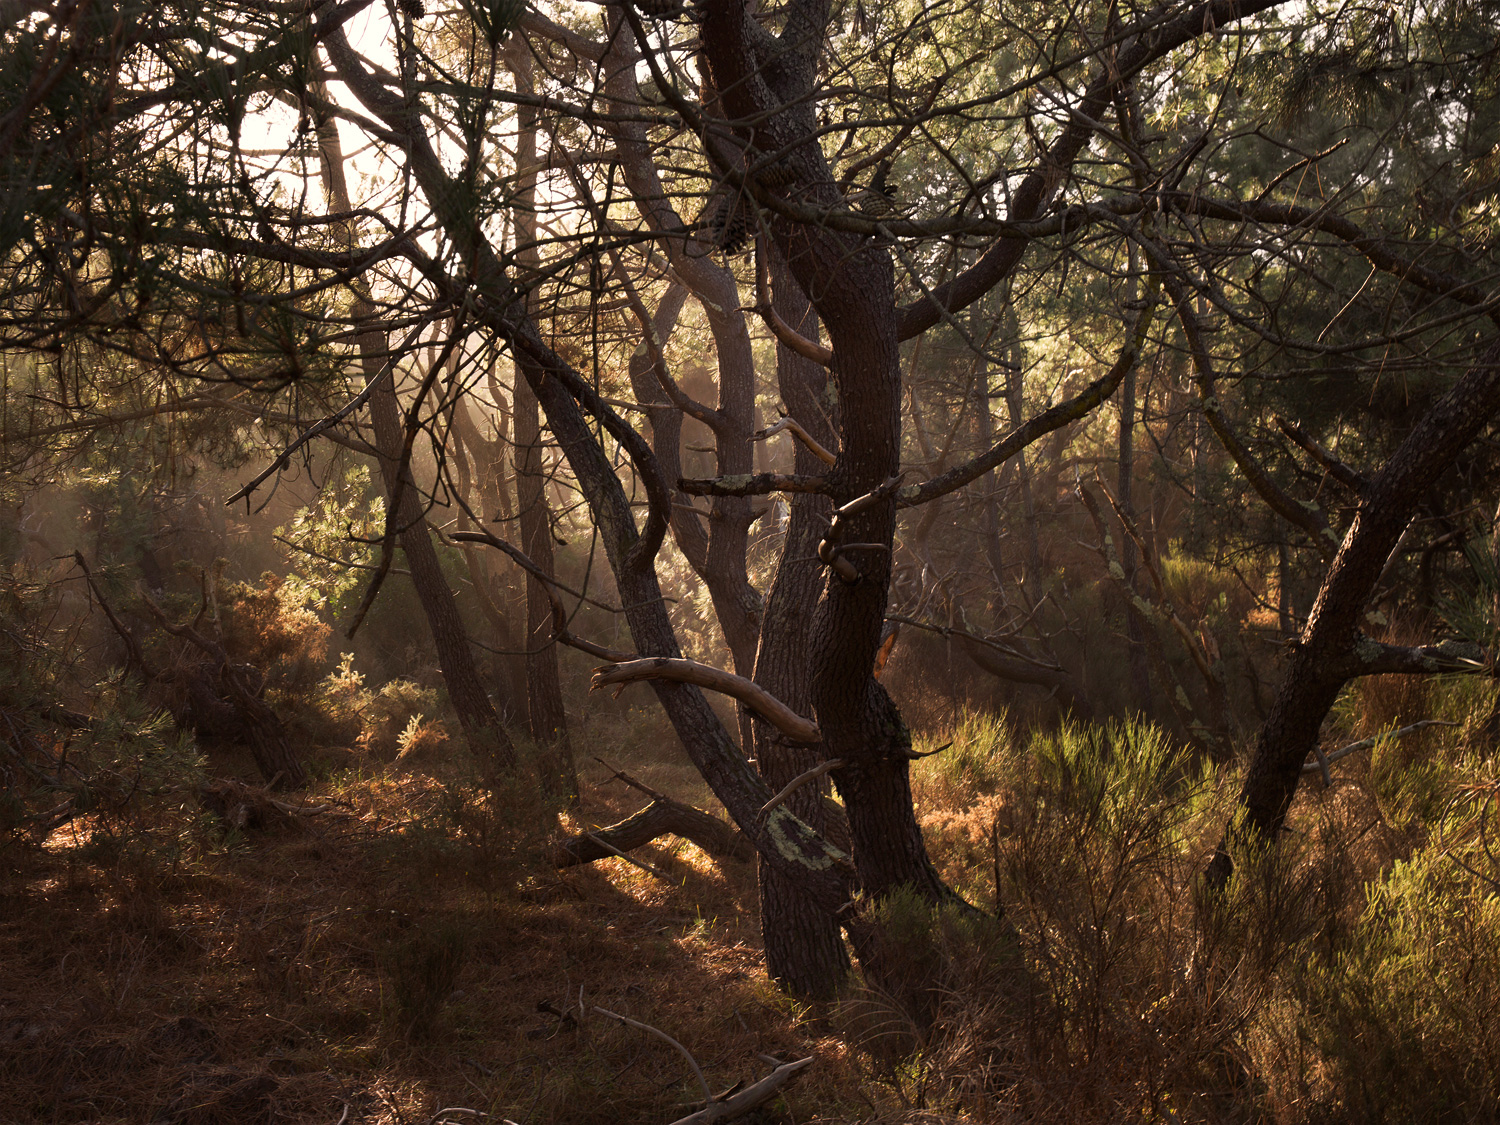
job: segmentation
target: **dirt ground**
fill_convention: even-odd
[[[765,978],[759,945],[753,865],[717,861],[671,836],[637,852],[656,875],[618,858],[559,872],[543,860],[557,817],[524,788],[494,812],[458,768],[409,773],[344,754],[313,763],[320,779],[293,812],[228,829],[187,793],[126,824],[83,818],[54,833],[42,847],[11,846],[0,861],[0,1123],[143,1123],[317,1122],[409,1125],[508,1119],[518,1123],[671,1122],[703,1095],[686,1059],[664,1040],[599,1015],[599,1007],[660,1028],[690,1050],[714,1091],[767,1074],[773,1061],[815,1056],[817,1060],[758,1121],[786,1123],[868,1119],[859,1066],[823,1016],[787,1000]],[[699,807],[714,808],[699,779],[643,712],[641,733],[608,751],[610,764]],[[576,828],[613,823],[646,801],[582,754],[583,804],[564,818]],[[207,775],[253,777],[248,761],[220,752],[209,758]]]

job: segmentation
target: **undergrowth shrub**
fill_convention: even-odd
[[[420,1042],[431,1039],[437,1031],[442,1008],[454,990],[470,947],[470,937],[463,928],[449,921],[438,921],[429,924],[394,946],[387,957],[387,972],[390,980],[395,1020],[400,1031],[413,1041]]]
[[[1495,1120],[1500,1114],[1500,867],[1489,844],[1496,831],[1496,784],[1487,782],[1469,786],[1436,824],[1442,832],[1407,861],[1399,861],[1369,887],[1368,904],[1338,955],[1310,963],[1305,979],[1307,998],[1302,1031],[1317,1043],[1330,1070],[1329,1108],[1347,1120],[1406,1122]]]
[[[405,679],[396,679],[385,684],[371,698],[365,708],[363,727],[359,739],[361,746],[382,760],[393,760],[402,750],[402,737],[415,719],[419,726],[423,718],[434,713],[439,705],[437,692]]]

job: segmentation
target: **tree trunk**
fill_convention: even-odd
[[[364,294],[357,296],[353,313],[359,327],[358,345],[365,381],[381,380],[368,400],[387,505],[387,520],[395,523],[417,595],[426,617],[448,693],[470,749],[487,772],[510,771],[515,765],[515,750],[481,682],[464,625],[436,552],[409,464],[401,463],[406,438],[395,389],[394,370],[388,371],[388,345],[385,334],[376,324],[377,311]],[[335,209],[346,213],[351,210],[337,125],[331,116],[321,117],[317,125],[325,189]]]
[[[527,624],[526,658],[527,710],[529,731],[541,752],[541,781],[546,792],[575,801],[579,795],[579,785],[560,684],[557,647],[552,640],[552,602],[542,580],[529,572],[525,576]],[[517,504],[523,552],[550,578],[554,573],[554,556],[538,401],[530,384],[537,374],[517,372],[513,394]],[[535,210],[537,113],[533,106],[518,107],[517,162],[521,169],[518,197],[518,258],[525,269],[539,268]],[[515,52],[512,70],[521,93],[532,93],[530,58]],[[529,361],[518,357],[518,366]]]
[[[1223,885],[1232,870],[1231,848],[1236,838],[1273,840],[1285,819],[1300,780],[1302,766],[1317,744],[1321,725],[1344,683],[1375,668],[1382,647],[1359,633],[1365,607],[1389,557],[1409,523],[1421,498],[1500,408],[1500,343],[1493,343],[1483,356],[1420,420],[1381,471],[1363,490],[1358,511],[1327,573],[1259,738],[1237,802],[1244,816],[1226,835],[1209,867],[1208,878],[1213,885]]]
[[[806,607],[815,604],[823,583],[823,567],[817,556],[817,542],[832,510],[827,498],[797,493],[789,498],[790,510],[782,552],[767,600],[754,674],[754,681],[802,716],[812,713]],[[810,904],[792,879],[763,858],[759,866],[761,922],[768,974],[793,995],[816,1000],[832,997],[848,975],[849,964],[838,922]],[[826,374],[820,366],[777,344],[778,391],[789,414],[826,448],[834,442]],[[822,758],[816,749],[792,741],[766,722],[755,721],[752,726],[754,753],[762,778],[777,792]],[[806,338],[818,340],[818,321],[776,247],[768,245],[774,306],[784,322]],[[800,787],[786,802],[795,814],[826,836],[830,814],[821,782]],[[796,473],[812,473],[822,465],[800,440],[794,443]]]
[[[1128,602],[1137,590],[1137,545],[1133,536],[1125,534],[1121,546],[1122,579],[1127,595],[1126,630],[1127,654],[1133,709],[1137,714],[1150,715],[1152,708],[1147,655],[1142,623]],[[1123,380],[1119,392],[1119,414],[1117,456],[1117,502],[1125,519],[1134,520],[1133,494],[1137,365],[1132,363]],[[1132,302],[1139,297],[1139,283],[1136,271],[1136,253],[1132,247],[1130,294]]]

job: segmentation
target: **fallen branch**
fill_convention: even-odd
[[[742,1116],[772,1100],[787,1083],[815,1060],[810,1056],[799,1060],[781,1064],[764,1078],[722,1101],[709,1103],[704,1109],[676,1121],[671,1125],[708,1125]]]
[[[749,707],[790,737],[800,742],[813,743],[821,741],[821,732],[815,722],[799,715],[764,689],[747,678],[684,658],[650,657],[611,664],[595,669],[590,688],[595,690],[611,685],[623,686],[638,681],[657,679],[693,684],[735,698]]]
[[[618,858],[622,859],[662,881],[672,883],[670,877],[656,867],[630,856],[592,831],[586,831],[581,834],[583,838],[597,844]]]
[[[701,1068],[691,1053],[678,1041],[659,1029],[644,1023],[595,1006],[594,1011],[609,1018],[615,1019],[621,1023],[649,1033],[665,1041],[681,1053],[688,1062],[702,1089],[705,1102],[713,1104],[713,1095]]]
[[[1328,766],[1341,759],[1359,751],[1373,747],[1378,742],[1386,738],[1398,738],[1421,729],[1432,726],[1456,727],[1462,724],[1451,721],[1428,719],[1388,732],[1382,732],[1371,737],[1352,743],[1329,753],[1321,753],[1315,750],[1315,759],[1304,764],[1301,771],[1303,775],[1322,774],[1324,779],[1325,787],[1331,784],[1331,776],[1328,771]]]

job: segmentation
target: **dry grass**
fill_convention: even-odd
[[[1149,727],[1043,730],[972,716],[923,740],[952,747],[914,767],[914,788],[932,852],[946,879],[980,907],[1004,909],[1003,925],[896,897],[878,907],[890,948],[943,989],[935,1021],[917,1020],[877,989],[853,989],[836,1005],[817,1011],[782,998],[763,975],[753,867],[718,863],[690,844],[667,838],[638,853],[666,879],[617,858],[560,873],[537,864],[551,833],[617,822],[646,801],[588,755],[579,760],[585,802],[565,812],[540,805],[534,777],[491,799],[432,731],[421,772],[348,751],[324,751],[314,770],[327,811],[227,830],[183,792],[161,789],[134,814],[81,818],[40,846],[0,850],[0,1123],[435,1123],[453,1105],[532,1125],[673,1121],[700,1095],[685,1062],[665,1043],[594,1014],[598,1005],[661,1028],[692,1049],[716,1089],[765,1073],[759,1054],[819,1060],[755,1125],[1165,1121],[1366,1121],[1493,1118],[1500,1060],[1500,924],[1493,898],[1500,790],[1470,731],[1436,730],[1422,762],[1391,742],[1340,763],[1333,789],[1307,786],[1293,810],[1292,831],[1272,856],[1246,856],[1225,899],[1206,898],[1195,880],[1230,810],[1236,779],[1204,771]],[[716,807],[645,697],[591,697],[574,724],[573,742],[680,800]],[[1471,696],[1443,688],[1428,703],[1446,717],[1474,707]],[[251,776],[249,762],[218,753],[206,772]],[[1350,709],[1336,739],[1356,734]]]
[[[757,1055],[819,1055],[819,1065],[787,1094],[785,1120],[808,1121],[814,1104],[835,1109],[852,1097],[854,1071],[842,1044],[768,986],[760,964],[753,867],[717,864],[693,846],[668,839],[641,852],[670,882],[615,859],[561,873],[534,865],[555,819],[521,788],[498,814],[456,768],[425,777],[367,764],[364,772],[335,773],[317,791],[336,808],[265,829],[225,832],[189,804],[172,817],[111,834],[79,822],[36,850],[8,850],[0,895],[0,1122],[428,1122],[439,1108],[457,1105],[529,1123],[671,1121],[699,1094],[684,1061],[662,1042],[592,1014],[595,1005],[659,1026],[690,1047],[717,1088],[765,1073]],[[701,782],[654,747],[671,744],[639,715],[612,740],[611,762],[689,800],[704,803]],[[605,824],[627,816],[643,799],[584,763],[585,803],[571,818]],[[213,774],[245,765],[220,757]]]

